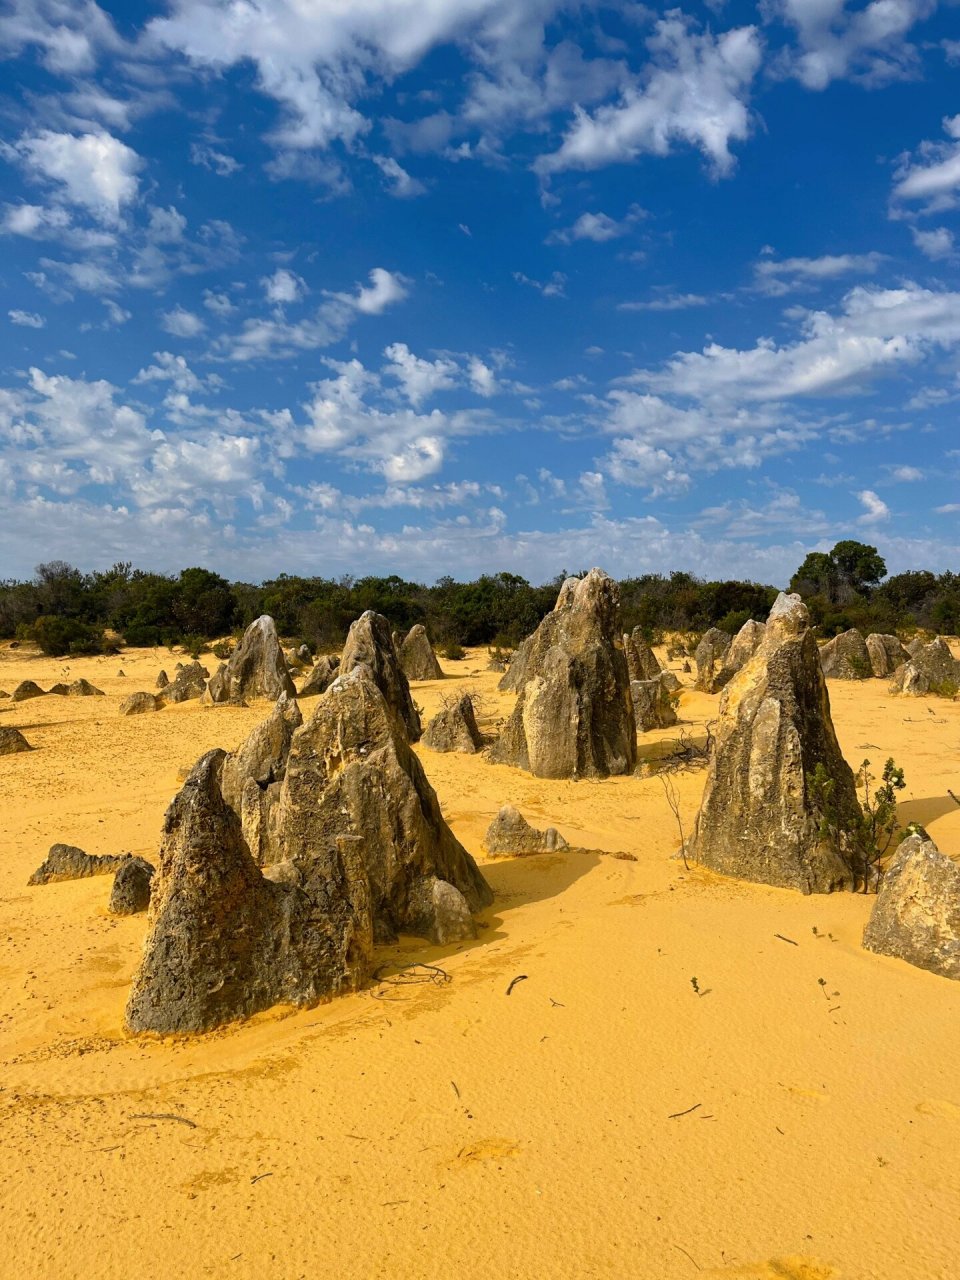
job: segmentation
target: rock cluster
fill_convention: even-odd
[[[910,660],[910,656],[896,635],[872,633],[865,640],[873,676],[877,678],[886,678],[892,676],[899,666]]]
[[[618,585],[601,570],[593,568],[582,580],[568,579],[561,589],[555,610],[544,618],[537,631],[522,644],[500,687],[521,671],[526,674],[513,712],[489,754],[492,761],[517,765],[540,777],[567,778],[630,773],[636,765],[636,731],[626,657],[623,648]]]
[[[293,698],[296,691],[281,649],[274,620],[268,615],[263,615],[248,626],[239,644],[226,663],[222,663],[210,681],[207,690],[209,700],[216,704],[246,699],[266,698],[274,702],[282,692]]]
[[[359,664],[366,665],[390,709],[400,720],[410,741],[418,741],[422,731],[419,714],[411,697],[408,680],[401,667],[387,619],[370,609],[351,625],[341,657],[339,669],[340,675],[347,675]]]
[[[298,695],[301,699],[319,695],[326,691],[337,675],[340,663],[339,657],[333,656],[321,656],[313,666],[301,687]]]
[[[842,756],[832,724],[828,694],[808,613],[799,597],[780,595],[773,606],[759,650],[723,690],[714,750],[691,846],[692,857],[713,869],[740,878],[814,893],[854,887],[859,850],[839,851],[821,837],[822,812],[811,779],[820,764],[833,784],[832,800],[841,830],[854,830],[860,815],[853,774]]]
[[[359,662],[321,694],[310,721],[300,724],[296,703],[285,697],[234,756],[212,751],[197,764],[168,810],[150,909],[148,938],[126,1011],[131,1030],[165,1032],[204,1030],[281,1002],[308,1004],[358,987],[369,975],[373,943],[410,931],[440,944],[476,936],[472,913],[492,902],[492,895],[473,859],[453,836],[407,737],[403,722],[386,700],[369,666]],[[250,845],[253,840],[266,867],[261,871]]]
[[[112,915],[131,915],[146,911],[149,905],[151,893],[151,882],[156,869],[142,857],[128,857],[121,866],[114,877],[108,909]]]
[[[423,681],[443,678],[443,674],[427,632],[423,624],[415,624],[406,635],[399,649],[399,660],[403,671],[409,681]]]
[[[78,847],[57,843],[51,847],[45,860],[31,876],[27,884],[32,886],[109,874],[117,871],[132,860],[130,854],[98,856],[88,854]]]
[[[867,645],[859,631],[855,629],[850,629],[833,638],[820,648],[820,660],[824,675],[830,678],[849,680],[858,680],[872,678],[873,666]]]
[[[519,856],[568,849],[568,842],[552,827],[542,830],[535,829],[513,805],[505,804],[500,809],[488,827],[484,839],[486,850],[492,856]]]
[[[664,673],[656,678],[630,681],[630,689],[637,729],[641,731],[646,731],[657,728],[665,728],[677,724],[678,718],[674,702],[662,677]]]
[[[476,722],[473,701],[467,693],[444,707],[428,724],[422,739],[424,745],[435,751],[474,754],[482,749],[483,740]]]
[[[954,696],[960,688],[960,662],[954,658],[945,640],[940,636],[927,644],[922,644],[914,649],[910,660],[897,669],[890,687],[891,692],[913,695],[936,694],[943,696]]]
[[[33,749],[19,729],[12,726],[2,726],[0,730],[0,755],[10,755],[29,751]]]
[[[695,686],[697,690],[710,693],[718,692],[721,686],[719,682],[719,676],[724,667],[727,653],[732,643],[732,636],[716,627],[711,627],[706,631],[696,649],[694,655],[697,671]]]
[[[902,959],[913,965],[955,980],[960,980],[960,866],[938,850],[934,841],[912,834],[901,843],[883,877],[874,908],[863,937],[863,945],[868,950]]]
[[[160,695],[163,702],[177,704],[182,702],[201,698],[206,690],[209,671],[196,660],[180,666],[173,681],[168,681],[162,688]]]

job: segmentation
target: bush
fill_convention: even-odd
[[[828,774],[823,763],[817,765],[811,780],[811,791],[821,814],[820,837],[831,844],[842,858],[852,866],[856,879],[865,894],[870,888],[877,890],[882,876],[881,861],[896,837],[902,836],[897,818],[896,794],[905,788],[904,771],[889,757],[884,766],[880,785],[873,788],[874,778],[869,771],[870,760],[864,759],[855,777],[862,812],[859,820],[853,826],[844,826],[835,801],[835,782]]]
[[[203,652],[209,648],[208,642],[202,636],[193,634],[184,636],[182,640],[182,645],[189,655],[194,660],[198,659]]]
[[[232,654],[235,646],[231,640],[222,640],[215,643],[211,647],[211,651],[214,656],[222,661],[228,660]]]
[[[74,619],[47,615],[37,618],[30,629],[32,639],[44,654],[57,657],[69,654],[96,654],[104,652],[105,647],[103,633],[101,629]]]
[[[460,644],[454,641],[450,641],[440,648],[440,653],[443,658],[452,661],[458,661],[463,660],[466,656],[466,651]]]

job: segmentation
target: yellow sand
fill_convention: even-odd
[[[390,965],[441,964],[451,982],[380,986],[313,1010],[282,1010],[189,1042],[144,1042],[122,1036],[121,1014],[145,931],[145,917],[117,920],[105,914],[109,877],[28,889],[25,882],[55,840],[96,852],[154,855],[163,809],[176,789],[177,770],[214,745],[234,748],[268,708],[171,707],[156,715],[120,718],[117,704],[177,660],[166,649],[63,662],[0,649],[0,688],[87,676],[107,698],[0,702],[0,723],[20,726],[37,751],[0,760],[0,1275],[14,1277],[634,1277],[651,1280],[739,1277],[745,1280],[953,1280],[960,1272],[960,985],[861,950],[859,941],[871,897],[807,897],[685,870],[674,856],[680,839],[657,778],[549,783],[479,759],[419,751],[454,831],[478,857],[485,826],[504,800],[584,846],[635,852],[636,863],[575,854],[484,863],[497,897],[474,944],[438,950],[410,938],[381,954]],[[905,817],[921,819],[946,851],[960,851],[960,810],[946,793],[960,788],[960,705],[888,696],[883,681],[831,685],[837,732],[851,764],[893,756],[907,769]],[[484,691],[488,726],[511,705],[478,652],[446,668],[455,679],[414,686],[428,715],[457,683]],[[717,699],[686,691],[680,713],[695,731],[716,711]],[[703,773],[676,778],[688,830],[697,809]],[[671,730],[642,736],[645,751],[674,736]]]

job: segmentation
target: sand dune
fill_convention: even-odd
[[[100,855],[128,850],[151,858],[179,769],[213,746],[235,747],[268,709],[185,704],[129,720],[116,714],[119,701],[175,661],[166,649],[63,662],[0,649],[0,688],[86,676],[108,697],[0,702],[0,724],[18,726],[37,750],[0,759],[0,1134],[0,1272],[7,1276],[464,1277],[740,1277],[746,1280],[953,1280],[960,1270],[960,1079],[960,985],[860,949],[872,897],[809,897],[720,878],[677,862],[678,831],[656,777],[554,783],[473,757],[418,751],[454,831],[476,856],[488,821],[508,799],[537,825],[554,824],[572,844],[635,853],[636,863],[576,853],[482,863],[497,896],[475,943],[441,950],[410,939],[381,951],[383,983],[312,1011],[276,1011],[192,1041],[128,1040],[120,1020],[146,921],[108,917],[109,877],[27,889],[27,878],[58,839]],[[907,771],[903,818],[922,820],[945,852],[960,851],[960,727],[960,704],[890,697],[883,682],[831,683],[835,724],[848,761],[896,759]],[[477,651],[444,669],[456,678],[413,686],[427,716],[454,687],[483,690],[482,728],[511,708]],[[716,713],[717,698],[685,691],[679,713],[694,734]],[[703,787],[703,772],[675,776],[688,831]],[[642,736],[642,755],[677,737],[671,728]],[[409,965],[440,965],[450,981]]]

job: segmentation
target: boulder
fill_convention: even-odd
[[[765,631],[765,624],[752,620],[748,620],[733,639],[724,657],[722,666],[714,681],[715,687],[719,689],[725,686],[729,681],[753,656],[762,642]]]
[[[5,691],[0,688],[0,700],[7,699],[11,696]]]
[[[376,939],[387,940],[402,932],[414,932],[438,943],[477,936],[471,914],[492,902],[492,895],[474,860],[454,836],[441,814],[439,803],[401,725],[365,663],[340,676],[321,697],[311,718],[293,734],[277,813],[278,861],[291,862],[308,881],[314,874],[315,851],[339,840],[355,841],[369,884],[370,907]],[[447,881],[466,904],[451,925],[450,893],[438,895],[433,879]],[[430,917],[430,902],[437,904],[437,917]]]
[[[31,876],[27,884],[32,886],[91,877],[116,872],[132,859],[130,854],[98,856],[86,854],[82,849],[57,842],[51,847],[45,860]]]
[[[643,637],[641,629],[638,625],[631,634],[623,636],[624,651],[627,659],[630,682],[658,679],[662,671],[661,663]]]
[[[953,656],[945,640],[940,636],[931,642],[916,649],[909,661],[897,668],[890,686],[890,692],[919,696],[929,694],[952,697],[960,690],[960,663]]]
[[[910,660],[910,655],[895,635],[873,633],[868,635],[865,642],[873,675],[877,678],[887,678],[892,676],[899,667]]]
[[[718,692],[720,688],[720,674],[724,666],[727,653],[732,643],[732,636],[716,627],[711,627],[705,632],[694,653],[697,670],[695,689],[710,693]]]
[[[864,931],[863,946],[870,951],[902,959],[913,965],[955,980],[960,980],[960,866],[938,850],[934,841],[912,834],[901,843],[883,877],[871,917]]]
[[[443,674],[426,630],[422,624],[415,624],[407,634],[400,647],[398,656],[402,670],[409,681],[423,681],[443,678]]]
[[[221,665],[210,681],[207,692],[211,703],[223,703],[238,699],[266,698],[275,702],[282,692],[294,698],[296,691],[281,649],[274,621],[269,615],[262,615],[247,627],[241,641],[227,662]]]
[[[197,661],[192,661],[186,665],[180,664],[174,680],[166,684],[159,695],[163,702],[176,704],[189,700],[202,698],[207,686],[209,670]]]
[[[905,646],[907,653],[912,657],[919,653],[927,643],[921,635],[917,635]]]
[[[79,678],[71,683],[67,689],[67,696],[76,697],[105,696],[104,692],[84,678]]]
[[[48,696],[68,696],[69,685],[62,682],[58,682],[51,686],[47,693]]]
[[[12,726],[0,727],[0,755],[10,755],[29,751],[33,749],[19,729]]]
[[[582,580],[568,579],[559,593],[557,607],[520,649],[507,677],[521,660],[528,673],[513,711],[489,755],[492,761],[517,765],[541,777],[560,778],[594,777],[631,773],[636,763],[636,731],[626,657],[623,648],[618,585],[601,570],[593,568]]]
[[[347,675],[359,664],[366,665],[392,713],[398,718],[411,742],[418,741],[422,731],[420,718],[411,696],[407,677],[401,667],[386,618],[368,609],[351,625],[341,657],[339,671],[341,676]]]
[[[552,827],[542,830],[535,829],[513,805],[505,804],[500,809],[488,827],[484,839],[485,848],[490,856],[521,856],[568,849],[568,842]]]
[[[321,656],[310,671],[299,692],[298,697],[303,698],[317,696],[323,693],[335,679],[339,668],[340,660],[338,656]]]
[[[158,869],[153,881],[145,947],[126,1007],[125,1022],[130,1031],[166,1034],[205,1031],[280,1003],[307,1005],[359,987],[369,974],[372,938],[366,877],[357,850],[326,843],[312,849],[314,873],[307,884],[294,874],[281,883],[263,876],[244,841],[239,818],[223,798],[219,783],[224,752],[210,751],[198,762],[165,814]]]
[[[554,609],[543,618],[536,631],[522,641],[515,651],[498,686],[499,690],[519,692],[528,680],[539,673],[547,652],[556,644],[566,644],[569,633],[579,634],[583,623],[583,610],[574,608],[577,590],[586,579],[566,578],[561,587]],[[616,609],[617,619],[619,623],[619,597]],[[619,634],[622,649],[622,629]],[[591,573],[602,573],[599,569]]]
[[[653,679],[631,681],[630,688],[637,728],[641,731],[669,727],[678,723],[678,718],[673,700],[661,677]]]
[[[424,745],[435,751],[473,754],[482,749],[483,741],[476,721],[472,699],[467,693],[457,700],[444,707],[428,724],[422,739]]]
[[[119,714],[127,716],[162,710],[163,705],[162,700],[150,692],[135,692],[122,701],[119,708]]]
[[[849,680],[858,680],[871,678],[873,671],[869,650],[860,632],[855,629],[850,629],[829,641],[820,648],[820,660],[824,675],[830,678]]]
[[[293,735],[304,721],[296,700],[281,694],[272,713],[255,728],[236,752],[225,757],[221,772],[221,789],[224,799],[240,817],[244,837],[255,861],[260,864],[273,860],[276,852],[275,816]]]
[[[129,857],[115,874],[107,911],[115,915],[132,915],[146,911],[149,905],[151,892],[151,882],[155,869],[149,862],[139,857]]]
[[[693,858],[716,871],[748,880],[814,893],[854,887],[862,856],[860,849],[846,847],[842,853],[821,836],[822,812],[811,782],[817,766],[822,765],[833,784],[832,800],[841,830],[854,831],[861,816],[852,771],[842,756],[831,719],[828,693],[808,613],[799,596],[780,595],[772,608],[761,645],[751,660],[733,677],[721,694],[716,739],[690,849]]]
[[[158,675],[155,686],[159,691],[164,689],[171,683],[165,670],[161,670]]]
[[[45,691],[40,688],[33,680],[23,680],[14,689],[10,696],[12,702],[19,702],[41,696],[45,696]]]

